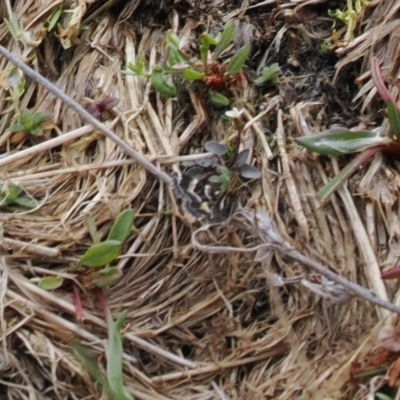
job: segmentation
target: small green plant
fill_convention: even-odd
[[[379,61],[373,57],[371,64],[371,72],[372,78],[379,94],[386,105],[387,113],[389,121],[389,130],[387,136],[381,136],[377,131],[352,131],[346,128],[337,128],[328,130],[315,135],[296,139],[297,143],[309,150],[318,154],[336,157],[356,153],[360,153],[331,181],[318,193],[318,197],[322,200],[326,199],[332,193],[354,172],[364,163],[375,154],[379,152],[383,152],[396,157],[400,157],[400,111],[395,102],[395,101],[385,85],[379,67]]]
[[[278,82],[278,73],[280,72],[280,68],[278,64],[275,63],[271,65],[266,67],[262,70],[261,75],[254,81],[256,85],[261,85],[265,84],[269,82],[273,83],[275,86]]]
[[[125,74],[131,74],[144,77],[150,80],[152,87],[159,93],[168,97],[177,97],[178,89],[174,82],[173,77],[180,77],[181,81],[194,82],[201,82],[207,90],[210,101],[217,106],[225,107],[230,104],[229,96],[231,88],[241,89],[244,78],[242,71],[244,65],[250,53],[250,45],[245,45],[238,49],[228,61],[224,62],[217,61],[221,54],[225,52],[232,43],[234,35],[234,24],[230,22],[223,31],[214,38],[207,33],[200,34],[197,57],[191,59],[179,49],[180,44],[178,36],[171,31],[166,32],[165,47],[167,54],[166,61],[161,65],[156,65],[149,71],[143,59],[138,59],[135,64],[128,64]]]
[[[12,185],[7,187],[0,183],[0,207],[9,206],[17,206],[25,208],[30,209],[36,208],[38,206],[38,202],[33,198],[25,194],[23,187],[16,185]]]
[[[10,126],[10,130],[15,133],[24,133],[35,136],[43,136],[43,131],[40,125],[50,120],[50,116],[44,113],[40,112],[35,112],[28,110],[23,110],[21,115],[20,122]]]
[[[344,42],[347,43],[353,39],[354,39],[354,32],[356,28],[359,15],[363,12],[363,7],[371,0],[347,0],[347,8],[343,11],[338,9],[334,11],[328,9],[328,15],[337,19],[343,23],[347,28],[344,39]]]
[[[96,382],[102,386],[103,391],[107,394],[110,399],[117,400],[134,400],[124,385],[123,380],[123,375],[122,358],[123,352],[122,339],[120,331],[127,315],[126,311],[119,316],[115,323],[107,306],[106,311],[106,317],[108,328],[108,343],[107,356],[106,375],[95,358],[89,355],[88,351],[80,343],[71,343],[70,345],[83,364]]]
[[[75,267],[76,270],[82,270],[83,267],[93,268],[94,274],[90,274],[90,282],[94,287],[103,288],[107,288],[113,285],[121,276],[120,271],[115,267],[109,265],[120,256],[122,250],[123,244],[131,232],[134,222],[135,214],[132,209],[125,209],[118,217],[111,229],[105,241],[98,241],[98,235],[95,227],[93,221],[89,220],[89,225],[92,237],[95,243],[87,250]]]
[[[127,209],[120,213],[113,225],[105,241],[100,241],[98,233],[92,218],[87,218],[88,225],[94,244],[88,248],[74,268],[74,271],[78,273],[77,279],[81,282],[82,286],[93,290],[98,289],[108,288],[115,284],[121,277],[121,273],[116,267],[109,265],[120,256],[124,243],[131,232],[134,225],[135,213],[132,209]],[[62,286],[64,282],[64,278],[59,276],[48,276],[43,278],[37,283],[40,287],[46,290],[53,290]],[[83,315],[82,304],[78,288],[74,284],[73,288],[74,299],[76,310],[76,319],[79,321],[83,319]]]

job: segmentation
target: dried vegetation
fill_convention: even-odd
[[[207,235],[191,236],[195,228],[182,215],[171,189],[131,160],[116,144],[84,124],[75,112],[30,79],[18,100],[9,95],[22,76],[5,58],[0,58],[0,182],[6,187],[18,185],[39,203],[32,211],[10,206],[1,208],[0,313],[2,345],[0,355],[0,391],[10,399],[101,399],[101,390],[69,346],[71,339],[82,343],[103,367],[107,332],[103,311],[90,290],[82,294],[85,321],[76,323],[72,289],[67,284],[51,292],[38,288],[37,279],[49,275],[63,276],[73,282],[78,279],[72,268],[92,242],[86,220],[91,215],[103,238],[120,212],[129,206],[137,212],[136,225],[117,267],[125,274],[119,283],[105,292],[114,316],[127,311],[124,335],[124,382],[136,399],[327,399],[364,398],[386,382],[383,376],[360,382],[350,380],[354,365],[371,352],[376,332],[389,350],[395,350],[396,317],[364,300],[343,298],[312,271],[286,253],[272,249],[256,263],[254,252],[211,252],[208,246],[227,245],[239,248],[257,246],[263,238],[242,230],[250,220],[245,211],[236,217],[240,226],[210,227]],[[166,29],[171,29],[180,37],[182,49],[189,54],[202,31],[217,34],[228,21],[236,21],[235,47],[250,43],[253,51],[246,65],[243,93],[238,94],[233,106],[244,110],[245,127],[242,144],[252,150],[252,162],[263,174],[243,205],[263,215],[271,216],[282,238],[306,258],[321,263],[343,277],[375,291],[382,299],[399,303],[397,280],[383,283],[379,272],[399,263],[399,168],[397,162],[378,155],[322,205],[316,198],[317,191],[345,165],[342,160],[314,156],[295,144],[292,138],[316,133],[333,125],[371,127],[383,121],[368,70],[368,61],[372,53],[382,60],[385,79],[391,83],[391,92],[398,98],[399,3],[388,0],[370,2],[356,15],[353,33],[328,14],[328,9],[346,8],[345,1],[290,1],[286,2],[180,1],[6,1],[0,3],[0,18],[16,16],[20,30],[15,41],[4,21],[0,26],[0,43],[84,106],[111,96],[120,100],[105,124],[128,144],[170,174],[188,154],[203,152],[206,141],[225,141],[236,132],[193,84],[179,89],[178,99],[168,99],[155,93],[143,78],[123,75],[121,71],[141,57],[151,66],[165,60],[164,41]],[[24,108],[52,115],[51,124],[43,127],[45,140],[32,140],[9,129]],[[278,84],[256,87],[253,82],[263,68],[277,62],[282,70]],[[321,44],[332,50],[322,53]]]

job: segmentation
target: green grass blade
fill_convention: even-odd
[[[112,391],[108,382],[105,374],[99,366],[97,361],[92,357],[88,353],[84,347],[79,343],[70,343],[70,346],[81,361],[84,366],[90,374],[94,380],[100,384],[105,392],[111,397]]]
[[[115,396],[115,400],[133,400],[133,397],[128,392],[123,383],[122,355],[123,351],[122,340],[120,330],[126,318],[126,311],[121,314],[115,322],[113,320],[110,311],[107,310],[108,337],[107,368],[107,378],[110,386]]]
[[[376,153],[382,150],[382,147],[377,147],[375,148],[369,149],[359,154],[333,179],[322,189],[318,192],[317,197],[321,200],[325,200],[345,182],[347,178],[351,175],[366,161],[370,158]]]

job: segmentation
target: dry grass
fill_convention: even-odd
[[[370,349],[374,333],[388,314],[359,299],[334,306],[299,283],[275,286],[276,274],[298,283],[304,277],[303,266],[278,252],[269,252],[262,262],[255,262],[253,253],[210,254],[192,248],[192,227],[182,218],[171,190],[125,156],[121,149],[80,120],[74,112],[33,82],[29,82],[19,106],[50,112],[57,129],[51,130],[52,140],[31,147],[26,140],[15,144],[8,129],[15,116],[6,81],[13,66],[0,58],[0,144],[2,152],[0,182],[20,185],[40,202],[40,207],[27,213],[3,208],[0,218],[2,226],[0,304],[2,343],[0,362],[2,392],[12,399],[100,399],[101,392],[68,345],[71,340],[81,341],[103,364],[107,333],[103,312],[90,292],[83,295],[85,319],[81,325],[75,322],[71,287],[46,292],[38,288],[34,279],[51,274],[77,279],[70,269],[91,243],[86,218],[92,215],[102,235],[106,235],[115,217],[129,205],[138,212],[137,228],[117,266],[124,271],[123,279],[106,293],[113,315],[128,310],[124,333],[124,380],[136,399],[292,399],[296,398],[329,399],[354,398],[357,387],[348,383],[352,360]],[[47,17],[62,2],[33,0],[12,2],[0,2],[0,17],[15,13],[25,33],[18,42],[12,39],[4,23],[0,27],[0,42],[82,104],[84,96],[99,100],[108,95],[120,98],[115,117],[106,123],[125,142],[169,173],[183,155],[201,152],[206,140],[225,140],[227,127],[192,86],[184,101],[167,100],[153,93],[141,78],[120,74],[127,64],[142,55],[152,66],[163,59],[163,33],[170,27],[179,34],[187,49],[205,29],[208,14],[214,17],[216,29],[245,12],[247,1],[236,7],[225,1],[210,3],[193,1],[169,3],[164,26],[157,17],[163,6],[150,1],[110,2],[82,1],[68,1],[68,20],[52,34],[43,29]],[[344,277],[372,289],[384,299],[398,299],[396,283],[382,284],[379,267],[389,268],[399,262],[398,167],[377,156],[364,171],[356,175],[322,206],[316,199],[316,193],[340,167],[337,160],[319,159],[299,149],[290,138],[315,133],[330,124],[349,120],[349,115],[332,108],[332,97],[318,86],[336,71],[320,69],[281,89],[279,98],[249,84],[236,106],[245,109],[245,142],[255,147],[254,160],[263,173],[245,206],[272,217],[282,237],[307,257],[317,260]],[[308,0],[279,5],[269,1],[254,4],[242,21],[254,24],[254,44],[260,69],[266,60],[302,54],[296,48],[320,35],[331,36],[330,23]],[[336,52],[343,56],[337,67],[363,77],[360,96],[368,123],[376,123],[368,73],[353,62],[375,54],[384,61],[386,75],[397,77],[398,25],[396,1],[386,0],[372,4],[359,19],[357,38]],[[225,228],[206,236],[208,244],[226,243],[239,247],[252,244],[252,239],[238,229]],[[348,105],[357,92],[353,91],[343,100]],[[89,25],[86,31],[79,31],[81,23]],[[398,96],[395,77],[392,90]],[[338,86],[344,76],[338,72]]]

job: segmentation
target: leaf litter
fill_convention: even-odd
[[[114,109],[103,122],[131,147],[167,172],[185,156],[202,153],[206,142],[227,143],[236,133],[193,85],[172,101],[154,93],[140,76],[124,76],[121,71],[141,58],[155,66],[166,57],[163,39],[169,28],[181,38],[182,50],[190,54],[191,45],[208,26],[210,33],[221,32],[228,22],[237,24],[242,13],[250,18],[253,33],[246,43],[234,38],[234,47],[219,52],[234,73],[238,64],[233,51],[251,52],[250,62],[246,63],[244,92],[233,98],[247,122],[241,140],[245,149],[252,149],[243,165],[256,166],[261,175],[229,224],[193,226],[194,234],[181,217],[175,197],[167,190],[168,180],[158,180],[127,157],[118,145],[82,122],[76,113],[46,90],[14,70],[14,66],[1,57],[0,106],[1,185],[20,188],[39,204],[34,209],[2,209],[1,273],[2,379],[0,390],[10,398],[90,398],[101,399],[102,391],[89,374],[103,375],[106,369],[104,341],[110,328],[122,362],[123,384],[130,396],[138,399],[231,398],[362,398],[365,387],[349,379],[357,358],[372,352],[371,337],[385,338],[384,348],[397,349],[396,340],[382,334],[397,330],[394,316],[364,300],[350,300],[350,293],[311,266],[324,265],[332,272],[373,290],[380,299],[397,301],[397,280],[381,281],[381,272],[398,264],[397,202],[381,204],[377,183],[397,199],[400,188],[396,161],[385,160],[377,170],[374,160],[365,165],[369,187],[358,172],[321,206],[316,193],[343,168],[345,162],[304,152],[292,140],[342,126],[364,131],[383,121],[382,106],[370,93],[373,89],[367,63],[361,65],[356,61],[373,56],[382,61],[382,73],[396,102],[399,94],[395,80],[398,66],[392,63],[398,42],[395,2],[368,3],[347,28],[327,11],[337,7],[337,2],[323,1],[315,8],[306,1],[281,3],[269,2],[237,6],[222,0],[217,9],[205,2],[116,2],[31,2],[1,3],[0,15],[8,19],[0,27],[1,42],[23,61],[36,60],[36,68],[82,106],[89,97],[96,117],[103,100],[112,97]],[[58,284],[76,264],[92,243],[86,217],[92,216],[101,240],[106,240],[114,221],[129,205],[135,212],[135,226],[116,267],[125,274],[118,284],[105,291],[113,320],[126,311],[126,320],[121,332],[123,350],[114,324],[107,326],[104,314],[92,295],[82,296],[83,320],[72,323],[75,310],[72,290]],[[47,141],[31,144],[25,136],[13,141],[10,126],[19,123],[17,108],[53,116],[51,126],[41,126]],[[80,341],[97,362],[90,371],[67,343]],[[262,247],[264,227],[272,222],[279,246]],[[394,360],[386,382],[396,389],[397,364]],[[379,386],[368,381],[369,390],[379,391],[386,379],[381,373]],[[53,289],[46,291],[35,283],[49,275],[55,277],[43,285]],[[279,75],[263,77],[271,66]],[[331,51],[328,55],[320,51],[321,43]],[[221,251],[225,245],[232,247],[228,253]],[[6,82],[11,72],[14,82]]]

